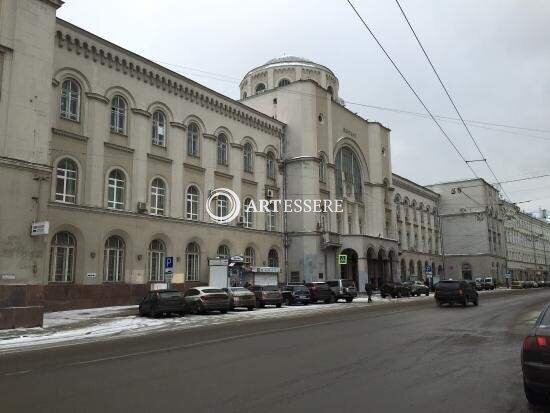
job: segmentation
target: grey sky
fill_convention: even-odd
[[[347,101],[420,112],[422,108],[355,16],[345,0],[209,0],[193,1],[67,0],[57,16],[166,66],[233,98],[239,98],[238,81],[251,68],[283,54],[301,56],[326,65],[334,71],[340,80],[340,95]],[[401,0],[401,4],[465,118],[539,129],[550,130],[550,2],[543,0],[454,0],[450,1],[422,0]],[[371,120],[378,120],[392,129],[392,159],[394,171],[421,184],[471,177],[471,173],[446,141],[434,124],[428,119],[347,104],[348,108]],[[437,114],[455,116],[452,108],[413,38],[394,1],[354,0],[358,9],[433,112]],[[470,128],[500,180],[550,173],[550,133],[505,129],[508,133],[476,127]],[[520,206],[530,211],[543,207],[550,208],[550,177],[503,186],[513,201],[534,200]],[[463,127],[453,122],[441,123],[468,160],[480,158]],[[490,182],[494,181],[483,164],[474,164],[476,171]],[[223,80],[175,65],[184,66],[225,75]],[[538,135],[541,139],[514,134]]]

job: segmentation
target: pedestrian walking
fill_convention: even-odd
[[[372,301],[372,297],[373,287],[371,283],[369,282],[368,281],[365,285],[365,289],[368,299],[368,303],[371,303]]]

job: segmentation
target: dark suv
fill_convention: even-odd
[[[353,301],[353,299],[357,297],[357,290],[353,280],[348,280],[338,279],[340,280],[327,281],[327,285],[330,287],[334,302],[340,299],[345,299],[349,303]]]
[[[456,303],[466,306],[470,302],[477,306],[478,304],[478,293],[471,283],[464,281],[445,280],[438,283],[435,288],[435,299],[438,305],[440,306],[445,303],[452,305]]]
[[[143,316],[147,315],[151,317],[156,317],[164,314],[173,313],[177,313],[184,316],[185,310],[185,301],[183,293],[177,290],[172,290],[166,289],[162,290],[152,291],[147,294],[139,305],[139,314]]]
[[[411,297],[411,288],[407,285],[401,283],[395,282],[390,282],[383,284],[380,288],[380,294],[382,298],[386,298],[386,296],[391,296],[392,298]]]
[[[281,288],[281,292],[283,297],[283,302],[289,306],[295,304],[299,304],[308,305],[311,300],[309,289],[304,285],[286,285]]]
[[[320,301],[327,303],[332,303],[333,299],[330,288],[326,282],[311,282],[304,284],[309,290],[311,298],[311,302],[314,303]]]
[[[257,307],[265,307],[265,305],[274,305],[279,309],[282,305],[283,300],[281,292],[277,285],[273,285],[263,286],[257,285],[249,288],[255,294],[256,302]]]

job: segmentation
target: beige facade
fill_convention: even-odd
[[[393,197],[397,237],[399,243],[400,257],[400,275],[402,280],[422,280],[434,276],[443,277],[443,262],[441,250],[441,241],[438,208],[440,195],[399,175],[393,174],[393,182],[395,189]],[[431,269],[431,274],[427,273],[426,268]]]
[[[538,219],[521,211],[519,207],[508,202],[502,201],[502,206],[504,217],[504,224],[506,232],[506,252],[508,273],[512,280],[549,280],[550,248],[550,224],[544,220]]]

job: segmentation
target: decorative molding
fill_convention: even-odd
[[[184,131],[187,130],[187,126],[184,124],[180,122],[171,121],[173,122],[170,122],[170,126],[184,130]]]
[[[284,135],[284,128],[285,124],[272,118],[241,103],[233,100],[164,67],[122,48],[78,27],[58,18],[57,20],[56,43],[57,47],[64,48],[69,52],[73,52],[94,63],[136,79],[158,89],[186,100],[268,134],[280,138]]]
[[[104,142],[104,146],[108,148],[112,149],[129,153],[134,153],[135,150],[132,148],[127,147],[119,145],[109,142]]]
[[[152,116],[152,114],[146,110],[137,108],[130,108],[131,112],[137,115],[139,115],[147,118],[151,118]]]
[[[211,134],[203,133],[203,137],[210,140],[217,141],[217,137],[216,136]]]
[[[217,176],[229,179],[233,179],[234,176],[230,174],[225,173],[220,171],[215,170],[214,173],[215,176]]]
[[[150,159],[156,160],[162,162],[168,163],[170,164],[173,162],[172,159],[162,156],[158,155],[150,154],[152,153],[147,153],[147,157]]]
[[[425,197],[433,201],[438,201],[441,195],[427,188],[405,178],[393,173],[392,176],[392,182],[395,188],[402,188],[409,191],[421,196]]]
[[[55,8],[56,9],[60,8],[64,3],[64,1],[60,0],[41,0],[42,2],[47,4]]]
[[[51,174],[52,168],[51,166],[47,165],[34,163],[11,158],[5,157],[0,156],[0,165],[3,167],[9,167],[17,169],[28,169],[33,171],[47,174]]]
[[[233,148],[242,150],[243,147],[244,146],[236,143],[230,143],[230,146]]]
[[[59,82],[60,83],[57,79],[53,78],[52,79],[52,86],[55,87],[59,86]]]
[[[320,189],[320,193],[328,195],[330,195],[330,191],[325,189]]]
[[[256,156],[266,158],[267,156],[268,155],[262,152],[255,152],[255,154]]]
[[[316,157],[312,156],[300,156],[292,158],[286,160],[286,162],[287,164],[297,162],[314,162],[319,163],[320,161],[320,159]]]
[[[60,136],[80,141],[85,142],[86,142],[90,139],[89,138],[83,135],[78,134],[71,132],[55,128],[52,128],[52,133],[57,136]]]
[[[189,169],[197,171],[203,173],[205,172],[205,168],[204,168],[200,166],[195,165],[187,163],[184,162],[183,165],[185,169]]]
[[[264,185],[265,189],[270,189],[278,192],[279,190],[280,192],[280,188],[279,187],[267,184]]]
[[[90,99],[99,101],[103,103],[107,104],[109,103],[109,99],[106,97],[100,94],[92,92],[86,92],[85,95]]]
[[[0,44],[0,52],[4,53],[13,52],[13,49],[7,46],[3,45]]]
[[[241,178],[241,182],[247,184],[256,186],[259,184],[255,181],[249,180],[245,178]]]

